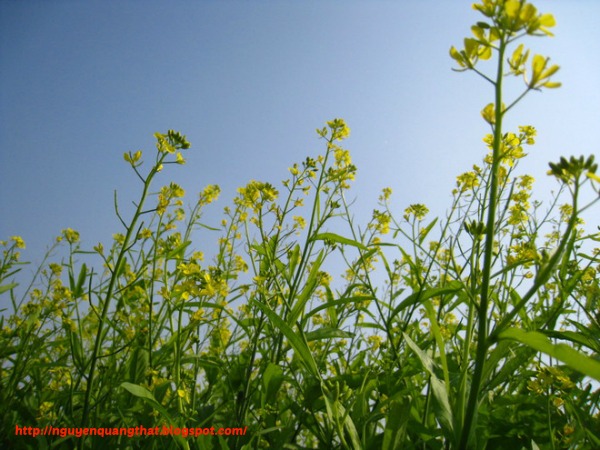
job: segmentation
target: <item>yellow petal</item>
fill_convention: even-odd
[[[600,177],[594,173],[590,172],[588,172],[587,171],[586,176],[596,182],[600,183]]]
[[[539,17],[539,19],[540,25],[546,27],[553,27],[556,25],[556,21],[553,15],[551,14],[544,14]]]
[[[552,89],[553,88],[558,88],[562,86],[562,83],[560,82],[551,82],[549,81],[543,84],[544,87]]]
[[[504,6],[505,12],[508,17],[513,20],[517,18],[517,15],[520,9],[520,2],[515,0],[510,0],[506,2]]]

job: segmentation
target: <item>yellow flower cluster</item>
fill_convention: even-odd
[[[390,232],[391,217],[388,212],[381,212],[378,210],[374,210],[372,214],[372,221],[370,226],[375,229],[382,234],[386,234]]]
[[[404,219],[408,221],[412,215],[418,220],[422,220],[426,216],[429,211],[425,205],[421,204],[413,204],[404,210]]]
[[[380,202],[385,202],[389,200],[392,194],[392,189],[389,187],[387,187],[382,189],[382,192],[378,199],[379,199]]]
[[[457,182],[458,192],[463,193],[474,190],[480,183],[481,171],[478,166],[473,166],[473,171],[466,172],[462,174],[457,177]]]
[[[221,191],[219,185],[207,185],[199,195],[200,199],[200,205],[207,205],[217,200],[219,196]]]
[[[61,242],[64,238],[69,244],[74,244],[79,242],[80,238],[80,236],[78,232],[70,228],[69,228],[62,230],[61,236],[57,237],[57,242]]]
[[[7,273],[12,265],[18,262],[20,258],[20,252],[16,251],[16,249],[26,249],[25,241],[19,236],[13,236],[9,239],[13,242],[9,246],[9,242],[5,241],[0,241],[0,246],[5,247],[2,253],[3,259],[4,260],[0,260],[0,279]]]
[[[509,208],[510,215],[509,213],[508,223],[511,225],[521,225],[527,221],[528,217],[528,212],[531,206],[529,201],[530,197],[530,192],[534,179],[534,178],[528,175],[524,175],[518,178],[518,182],[515,185],[521,189],[513,193],[510,200],[513,202]]]
[[[279,195],[278,191],[269,183],[252,180],[244,187],[238,188],[238,192],[239,196],[234,200],[237,205],[252,209],[255,211],[259,211],[265,202],[271,202],[277,199]]]
[[[523,149],[523,145],[533,145],[535,142],[535,137],[537,133],[536,129],[531,126],[519,126],[519,133],[517,134],[510,132],[504,134],[500,143],[499,152],[500,163],[508,167],[512,167],[516,164],[517,160],[521,159],[527,155]],[[487,164],[491,165],[493,161],[492,153],[494,142],[494,135],[488,134],[482,139],[490,151],[484,159]]]
[[[560,369],[554,366],[550,366],[539,370],[538,371],[535,379],[528,381],[528,389],[537,394],[554,393],[560,396],[560,392],[564,392],[576,386],[575,385],[568,376]]]
[[[25,241],[19,236],[13,236],[9,239],[14,242],[15,247],[19,249],[25,249],[26,247]],[[2,245],[6,245],[6,242],[2,241],[1,243]]]
[[[170,205],[173,199],[179,199],[184,197],[185,193],[184,189],[177,184],[172,182],[167,186],[163,186],[160,191],[158,195],[158,203],[156,208],[157,214],[162,215]],[[184,203],[180,200],[177,200],[173,203],[178,206],[180,206]]]
[[[306,220],[301,216],[293,216],[292,218],[294,222],[294,228],[298,230],[298,232],[306,227]]]

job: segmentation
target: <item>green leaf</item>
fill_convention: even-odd
[[[573,369],[583,374],[600,381],[600,362],[574,349],[566,344],[553,344],[544,334],[534,331],[527,331],[517,328],[510,328],[498,334],[498,340],[506,339],[515,340],[536,350],[544,353],[566,364]]]
[[[191,243],[191,241],[186,241],[174,249],[173,249],[168,253],[166,258],[169,259],[175,258],[176,259],[183,259],[185,250]]]
[[[437,223],[438,219],[437,217],[431,221],[431,223],[424,228],[419,231],[419,244],[422,244],[433,227],[436,223]]]
[[[312,316],[318,313],[323,310],[333,307],[346,305],[352,303],[359,303],[376,299],[372,296],[353,296],[346,298],[342,298],[335,300],[331,300],[326,303],[320,305],[309,312],[304,316],[302,323],[304,323]]]
[[[140,347],[136,347],[132,352],[129,361],[128,367],[129,371],[129,380],[134,383],[139,383],[143,382],[148,368],[149,362],[149,355],[147,349]]]
[[[489,357],[484,366],[483,379],[489,379],[488,386],[490,390],[503,383],[505,383],[512,379],[523,367],[527,367],[528,363],[535,355],[535,351],[528,347],[519,346],[517,343],[507,340],[498,343],[491,352]]]
[[[152,403],[158,403],[150,391],[144,387],[139,385],[128,382],[122,382],[121,386],[136,397],[144,399]]]
[[[404,299],[391,313],[390,320],[396,316],[400,312],[404,309],[418,302],[422,302],[432,297],[456,293],[463,288],[462,282],[456,280],[447,284],[445,287],[433,288],[415,292]]]
[[[350,338],[355,337],[353,333],[346,332],[336,328],[324,327],[313,331],[306,333],[306,338],[307,342],[324,339],[339,338]]]
[[[360,438],[358,432],[350,414],[346,411],[340,403],[340,412],[344,414],[344,427],[346,432],[350,437],[353,449],[360,450],[363,448],[361,444]]]
[[[361,444],[357,429],[349,413],[339,400],[339,392],[332,391],[328,389],[322,383],[321,387],[326,408],[329,420],[333,423],[342,442],[344,448],[351,448],[355,450],[359,450],[363,448]],[[350,437],[351,447],[344,439],[346,435]]]
[[[445,352],[445,343],[439,327],[436,314],[430,301],[426,301],[424,304],[430,324],[430,328],[436,342],[438,349],[442,366],[444,377],[444,381],[446,386],[450,386],[449,372],[448,365]]]
[[[294,273],[300,261],[300,255],[301,249],[298,243],[293,249],[288,252],[288,279],[292,279]]]
[[[155,399],[153,395],[149,390],[142,386],[135,384],[127,382],[123,382],[120,386],[129,392],[136,397],[140,398],[161,413],[162,416],[171,422],[170,416],[165,408]]]
[[[307,345],[301,337],[293,331],[291,327],[272,310],[266,305],[255,300],[254,303],[269,319],[273,325],[281,331],[287,338],[300,360],[309,372],[316,378],[321,378],[315,361]]]
[[[369,249],[365,245],[357,241],[341,236],[337,234],[327,232],[329,233],[321,233],[313,236],[311,240],[315,241],[319,240],[335,242],[344,245],[349,245],[366,251]]]
[[[82,342],[78,334],[67,329],[67,333],[69,337],[73,361],[78,370],[82,372],[85,370],[86,365],[86,361],[84,357],[83,350]]]
[[[318,282],[318,273],[325,256],[325,252],[323,248],[312,265],[312,267],[307,280],[306,280],[304,288],[296,300],[289,318],[290,323],[295,323],[298,318],[304,310],[304,307],[317,286]]]
[[[277,364],[269,363],[263,374],[263,378],[262,381],[264,389],[262,397],[262,406],[271,405],[275,402],[276,396],[280,388],[284,378],[283,370]]]
[[[148,404],[158,411],[167,422],[169,425],[174,423],[167,410],[158,402],[150,391],[144,387],[139,385],[127,382],[123,382],[120,386],[132,394]],[[171,435],[172,439],[178,444],[180,448],[187,449],[189,450],[189,445],[185,439],[180,435]]]
[[[18,283],[12,283],[8,284],[0,286],[0,294],[1,294],[14,288],[18,286]]]
[[[403,333],[404,338],[409,347],[414,351],[425,368],[430,375],[430,381],[434,397],[436,400],[439,408],[438,419],[442,428],[444,428],[449,436],[453,436],[453,416],[450,405],[447,389],[444,383],[438,379],[435,373],[435,364],[431,357],[421,350],[410,338],[406,333]]]
[[[87,276],[87,267],[85,263],[84,263],[79,274],[77,282],[74,289],[73,294],[75,298],[79,298],[83,293],[83,285]]]
[[[387,418],[383,439],[382,450],[397,450],[403,448],[407,424],[410,418],[410,411],[411,407],[409,399],[405,397],[398,400],[390,401],[389,414]]]
[[[600,336],[588,329],[584,325],[577,323],[573,323],[579,330],[579,332],[566,330],[567,331],[557,331],[551,330],[543,332],[547,337],[565,340],[584,346],[595,352],[600,354]]]

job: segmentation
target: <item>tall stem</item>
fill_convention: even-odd
[[[123,242],[114,266],[104,300],[102,309],[98,325],[93,351],[91,356],[90,367],[88,375],[81,423],[81,427],[84,428],[88,426],[90,411],[90,404],[96,370],[97,362],[103,340],[104,327],[118,277],[133,234],[138,220],[143,211],[144,204],[152,180],[164,158],[164,154],[153,168],[144,182],[144,186],[142,194],[131,222],[127,229],[126,235]],[[84,439],[80,440],[82,447]]]
[[[477,407],[483,375],[483,371],[488,349],[488,310],[490,295],[490,287],[495,231],[496,214],[499,180],[500,153],[502,140],[502,121],[503,117],[502,102],[502,84],[504,73],[504,54],[506,47],[505,35],[500,37],[497,73],[495,84],[495,117],[492,154],[492,161],[491,176],[485,239],[480,302],[478,309],[478,326],[476,356],[473,376],[460,440],[459,449],[464,450],[468,448],[473,429],[476,424]]]

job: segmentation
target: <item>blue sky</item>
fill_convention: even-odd
[[[78,230],[87,249],[101,241],[108,245],[112,234],[121,230],[113,212],[113,190],[118,189],[122,205],[139,196],[139,183],[122,159],[123,151],[142,149],[149,155],[154,149],[153,132],[174,129],[186,134],[192,145],[186,166],[168,167],[159,183],[177,182],[186,189],[191,202],[206,184],[220,184],[224,192],[209,221],[217,225],[221,208],[230,203],[236,188],[255,178],[277,184],[287,176],[287,167],[324,150],[314,130],[333,118],[344,117],[353,132],[346,143],[359,170],[352,193],[356,198],[356,217],[365,223],[382,187],[391,186],[398,217],[409,203],[426,203],[435,214],[443,214],[450,202],[456,176],[480,161],[485,151],[480,139],[488,130],[478,112],[491,100],[491,86],[472,73],[455,73],[447,49],[460,43],[481,16],[470,8],[471,1],[347,1],[85,1],[1,1],[0,9],[0,240],[19,234],[28,242],[23,258],[37,261],[64,227]],[[534,1],[540,11],[553,13],[558,21],[553,39],[526,39],[526,45],[562,66],[555,79],[564,83],[561,89],[530,94],[511,114],[507,125],[532,124],[539,130],[538,142],[521,168],[537,177],[536,192],[541,198],[557,185],[546,175],[547,163],[562,155],[599,153],[597,134],[600,123],[600,1]]]

